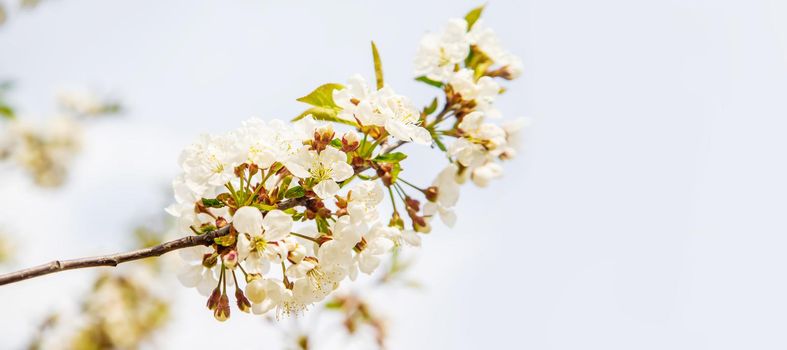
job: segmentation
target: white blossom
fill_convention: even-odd
[[[456,175],[459,169],[455,164],[451,163],[438,174],[437,178],[433,181],[432,185],[438,189],[437,196],[434,201],[428,201],[424,206],[424,214],[430,216],[437,214],[443,223],[452,228],[457,220],[453,208],[459,200],[459,190],[460,186],[456,181]]]
[[[337,183],[351,177],[354,172],[352,166],[347,163],[347,155],[343,152],[332,147],[328,147],[320,153],[302,147],[291,167],[288,168],[294,175],[304,179],[310,178],[314,180],[316,184],[313,189],[318,196],[323,199],[329,198],[336,194],[340,189]]]
[[[343,109],[339,113],[339,117],[348,120],[359,120],[362,125],[377,126],[382,126],[392,135],[401,141],[414,142],[427,145],[431,143],[431,134],[421,125],[420,112],[407,97],[398,94],[387,85],[376,91],[371,90],[363,77],[356,75],[349,80],[347,88],[333,92],[334,102]]]
[[[452,86],[453,90],[461,95],[464,101],[475,101],[477,107],[477,111],[484,112],[484,114],[491,118],[500,118],[500,112],[493,108],[493,104],[500,91],[500,86],[492,77],[484,76],[476,80],[473,71],[467,69],[463,69],[452,74],[447,83]]]
[[[475,45],[489,57],[495,64],[505,68],[509,72],[511,80],[520,76],[523,70],[523,64],[521,59],[504,49],[497,34],[492,29],[485,26],[482,20],[478,20],[468,34],[468,38],[471,43]]]
[[[451,19],[441,32],[437,33],[428,33],[422,39],[415,60],[415,72],[416,76],[425,76],[431,80],[440,81],[445,81],[450,77],[455,67],[463,62],[469,53],[470,38],[467,32],[467,22],[463,19]]]

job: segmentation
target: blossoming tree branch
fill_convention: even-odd
[[[360,273],[371,274],[388,254],[404,246],[420,246],[422,234],[430,232],[434,217],[453,227],[460,185],[468,179],[482,187],[503,174],[500,162],[514,157],[521,120],[500,124],[493,123],[501,117],[494,103],[503,90],[499,82],[517,78],[523,69],[519,59],[501,47],[496,34],[478,20],[483,8],[474,9],[463,18],[450,20],[441,32],[427,34],[422,40],[415,61],[415,79],[435,87],[440,93],[427,107],[419,108],[385,82],[379,52],[372,42],[375,79],[370,82],[360,75],[352,76],[345,85],[330,82],[297,100],[311,106],[291,123],[250,119],[226,134],[204,135],[184,150],[179,160],[183,172],[172,181],[176,200],[166,211],[177,218],[179,229],[190,235],[154,247],[119,254],[53,262],[0,276],[1,285],[65,270],[98,266],[111,266],[179,250],[184,261],[179,279],[186,287],[194,287],[206,297],[206,306],[220,322],[231,316],[230,293],[238,310],[262,315],[274,309],[277,315],[297,314],[330,295],[345,279],[355,280]],[[406,153],[400,150],[404,144],[414,144],[428,151],[430,146],[446,164],[430,185],[419,185],[407,180]],[[390,212],[382,214],[379,206],[390,200]]]

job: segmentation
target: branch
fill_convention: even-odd
[[[228,234],[230,225],[225,227],[199,236],[188,236],[151,247],[123,253],[67,260],[57,260],[44,264],[5,274],[0,275],[0,285],[12,283],[57,272],[76,269],[93,267],[108,266],[114,267],[122,263],[143,259],[151,257],[156,257],[172,251],[195,246],[203,245],[207,246],[213,243],[213,239]]]
[[[153,257],[157,257],[172,251],[201,245],[208,246],[214,243],[214,239],[229,234],[229,226],[198,236],[194,235],[181,238],[155,246],[123,253],[67,260],[57,260],[44,264],[0,275],[0,286],[33,278],[53,273],[76,269],[105,266],[114,267],[122,263]],[[281,202],[276,208],[284,210],[305,204],[305,198],[295,198]],[[401,140],[384,146],[380,153],[389,153],[406,143]],[[356,174],[366,170],[369,166],[356,169]]]

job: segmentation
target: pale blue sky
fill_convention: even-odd
[[[484,21],[498,32],[506,46],[524,59],[525,73],[499,101],[504,116],[532,118],[521,157],[506,165],[506,177],[483,190],[465,188],[458,208],[459,222],[453,231],[439,226],[425,240],[416,269],[425,291],[380,295],[393,318],[391,349],[465,349],[492,348],[541,349],[781,349],[787,347],[787,285],[784,281],[787,198],[784,131],[787,126],[787,5],[775,0],[727,1],[522,0],[490,2]],[[304,108],[293,100],[326,81],[342,82],[353,73],[372,74],[368,40],[374,39],[381,50],[387,81],[419,103],[431,101],[433,90],[411,81],[412,59],[420,36],[478,4],[471,1],[130,1],[64,0],[45,3],[32,12],[14,13],[0,32],[0,78],[13,78],[18,84],[11,98],[24,115],[40,116],[54,111],[52,96],[58,86],[79,84],[114,92],[130,105],[124,119],[99,121],[87,129],[87,144],[68,187],[58,191],[37,191],[20,174],[0,172],[0,220],[23,236],[21,264],[105,252],[123,248],[119,233],[161,211],[161,190],[175,174],[178,151],[200,133],[232,129],[249,116],[289,118]],[[81,270],[0,288],[6,317],[0,319],[0,346],[18,347],[44,312],[66,304],[85,287],[91,273]],[[220,333],[239,349],[253,348],[245,332],[254,332],[264,345],[270,335],[254,317],[235,317],[225,324],[217,324],[194,291],[175,286],[172,293],[180,298],[178,320],[159,343],[166,348],[203,348],[221,341],[194,335]],[[437,172],[426,155],[413,154],[410,165],[429,180]]]

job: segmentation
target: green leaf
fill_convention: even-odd
[[[275,206],[263,204],[261,203],[255,203],[257,204],[252,204],[251,206],[261,210],[264,211],[270,211],[278,208],[275,207]]]
[[[407,155],[401,152],[392,152],[394,153],[390,153],[379,155],[373,159],[375,160],[373,161],[380,163],[397,163],[407,158]]]
[[[205,207],[212,208],[221,208],[225,206],[225,204],[219,200],[218,199],[214,199],[202,198],[202,203]]]
[[[423,112],[427,115],[430,115],[435,112],[437,108],[438,102],[437,98],[434,98],[430,105],[429,106],[424,108]]]
[[[336,138],[332,140],[330,144],[334,147],[337,148],[341,149],[342,147],[342,141],[338,138]]]
[[[465,19],[467,22],[468,27],[468,31],[470,31],[475,23],[477,22],[481,15],[484,9],[485,5],[481,5],[481,6],[475,8],[466,14]]]
[[[329,310],[336,310],[341,308],[344,304],[343,300],[338,299],[334,299],[324,304],[324,307]]]
[[[494,63],[488,55],[487,55],[476,46],[472,46],[469,54],[465,61],[465,66],[470,69],[474,70],[474,76],[476,80],[483,76],[488,68]]]
[[[294,198],[300,198],[304,196],[305,196],[305,191],[303,187],[301,186],[297,186],[290,188],[285,194],[285,198],[289,199]]]
[[[281,182],[281,183],[278,189],[278,194],[277,196],[280,201],[284,196],[293,178],[292,176],[286,176]]]
[[[356,122],[343,119],[339,118],[337,109],[330,108],[316,107],[312,107],[302,113],[298,116],[292,119],[293,122],[300,120],[310,115],[316,120],[326,121],[340,123],[352,126],[357,127]]]
[[[414,80],[419,81],[438,88],[442,88],[444,85],[443,83],[438,81],[432,80],[425,76],[420,76]]]
[[[371,44],[373,56],[375,74],[377,86],[378,90],[382,88],[384,84],[382,65],[379,53],[374,41],[372,41]]]
[[[0,117],[6,118],[9,119],[13,119],[15,118],[15,114],[13,110],[10,106],[4,104],[4,103],[0,102]]]
[[[338,109],[338,108],[333,99],[333,91],[344,89],[344,85],[333,83],[327,83],[317,88],[307,95],[297,99],[297,101],[303,102],[311,105],[317,107]]]
[[[219,245],[226,246],[230,246],[234,244],[236,240],[236,239],[235,235],[229,234],[227,235],[214,238],[214,242]]]
[[[443,142],[441,141],[440,137],[434,134],[433,135],[433,139],[435,143],[440,150],[444,152],[447,152],[447,149]]]
[[[391,178],[391,183],[393,183],[397,181],[399,173],[402,171],[400,163],[396,162],[396,164],[395,162],[392,170],[391,169],[392,180]]]

